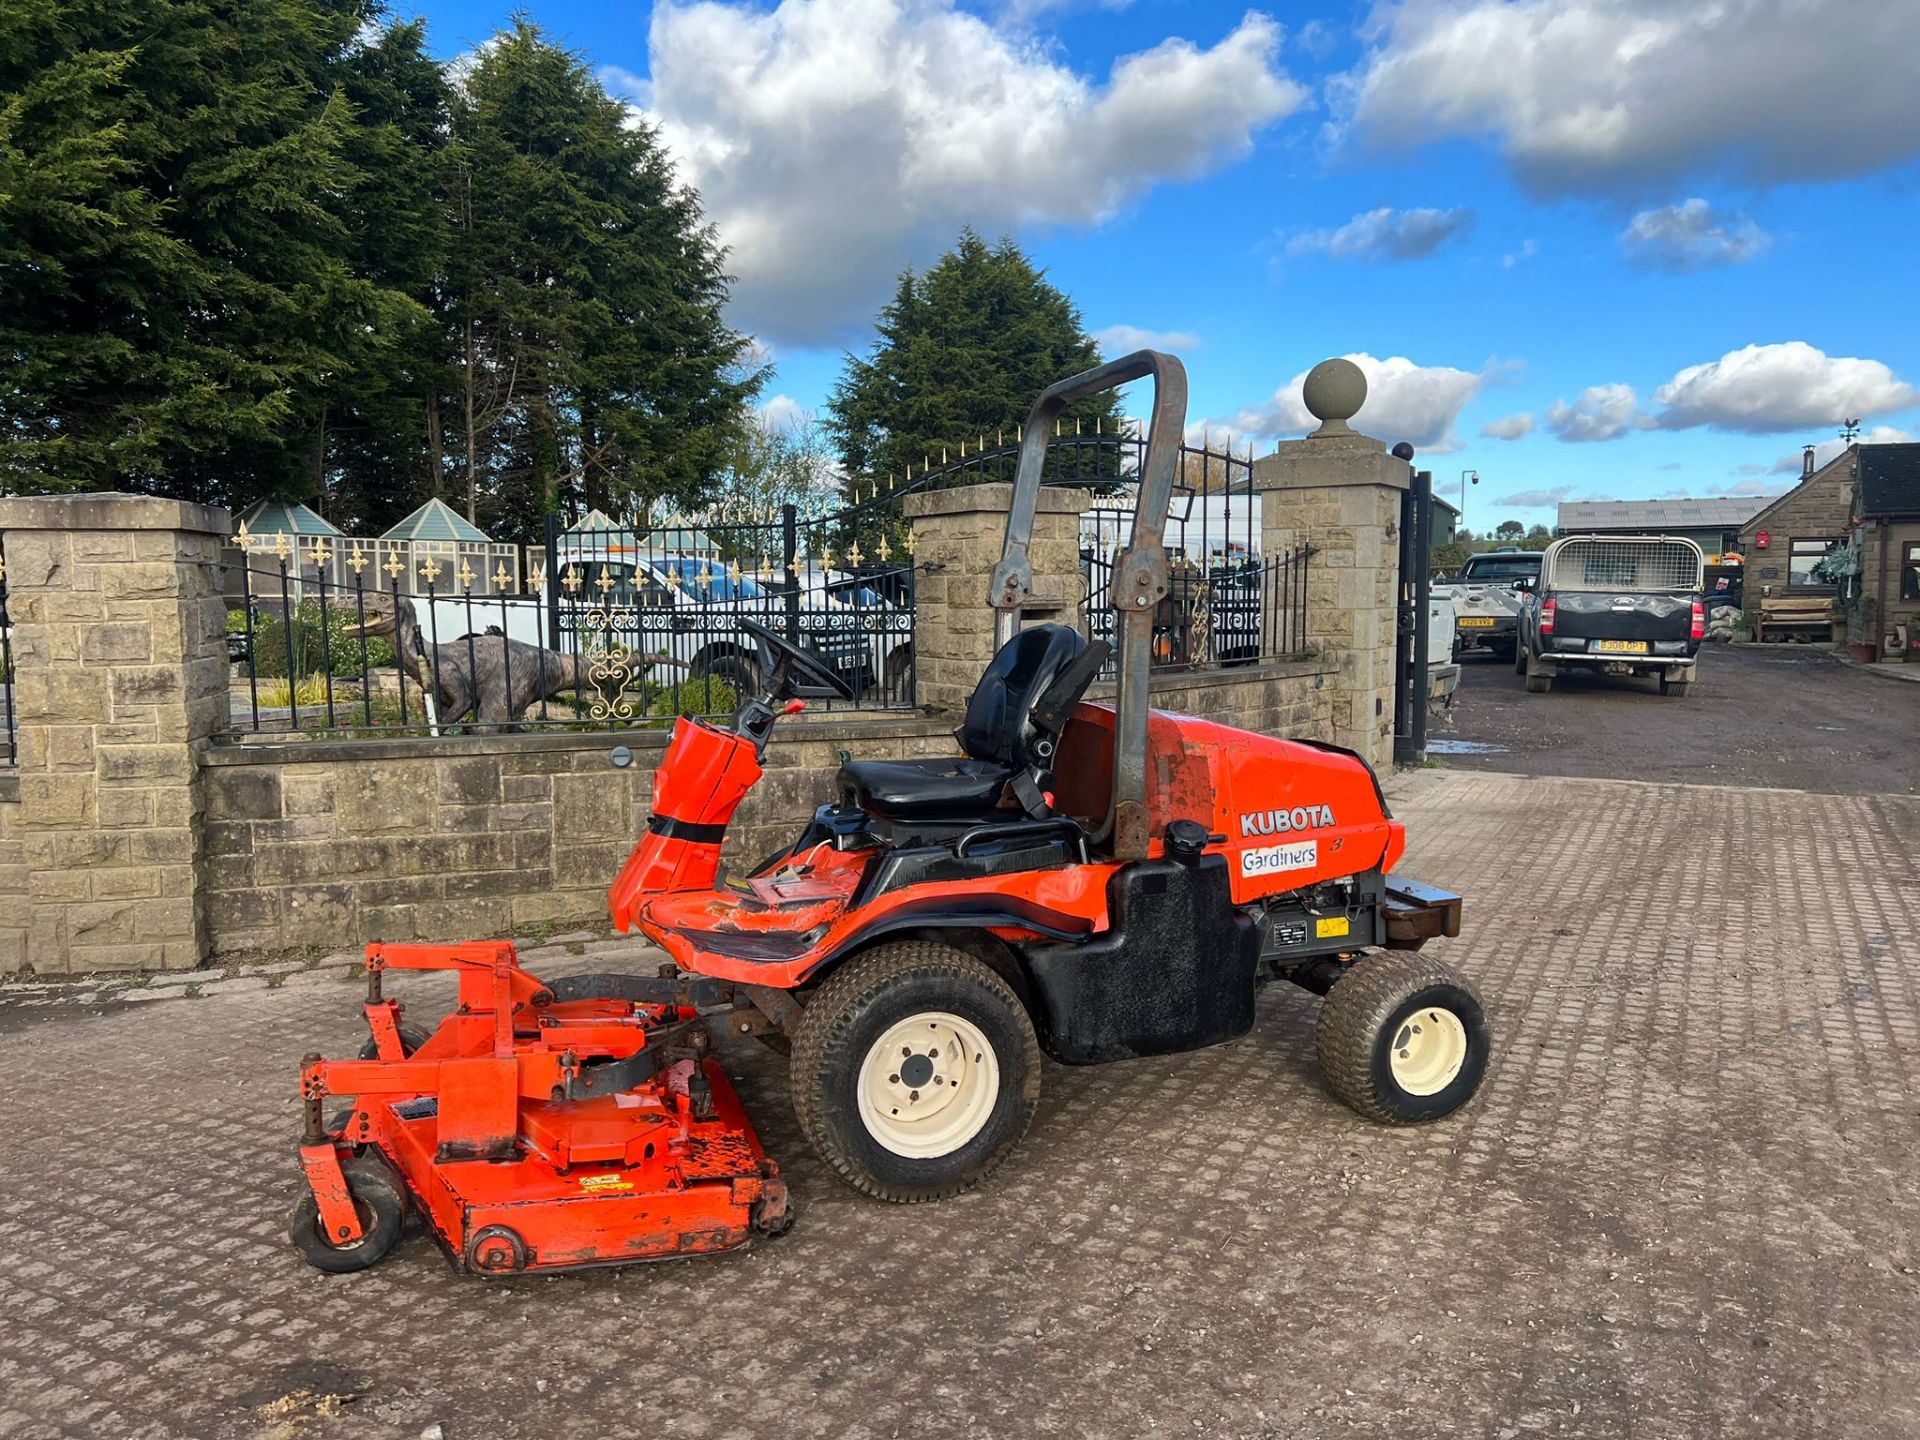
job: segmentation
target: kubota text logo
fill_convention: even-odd
[[[1243,814],[1240,819],[1243,838],[1248,837],[1292,833],[1336,824],[1331,807],[1324,805],[1310,805],[1288,809],[1277,809]]]

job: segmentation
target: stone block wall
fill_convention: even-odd
[[[1357,751],[1378,766],[1391,760],[1400,506],[1410,479],[1410,466],[1388,454],[1384,443],[1359,434],[1320,434],[1280,444],[1275,454],[1255,462],[1254,486],[1262,495],[1262,545],[1266,556],[1277,556],[1305,543],[1315,547],[1306,575],[1308,645],[1332,663],[1328,740]]]
[[[1002,555],[1013,485],[995,483],[908,495],[902,505],[915,535],[915,561],[923,570],[917,581],[916,668],[921,701],[936,708],[963,708],[994,648],[996,613],[987,602],[988,578]],[[1085,490],[1043,486],[1037,501],[1029,558],[1033,575],[1033,597],[1024,611],[1028,622],[1053,621],[1079,628],[1087,595],[1079,554],[1079,516],[1091,499]]]
[[[1748,611],[1757,611],[1761,598],[1788,594],[1791,539],[1844,538],[1850,534],[1854,483],[1854,451],[1850,448],[1803,480],[1755,516],[1739,533],[1738,544],[1746,562],[1743,578],[1743,604]],[[1830,585],[1791,592],[1811,596],[1835,593]],[[1769,544],[1765,550],[1756,545],[1759,532],[1768,532]]]
[[[612,734],[514,735],[411,740],[224,745],[205,754],[205,880],[209,954],[252,958],[315,947],[339,949],[375,940],[479,938],[520,933],[541,924],[604,925],[606,891],[644,826],[665,731]],[[954,753],[950,722],[924,719],[853,721],[824,717],[783,721],[765,760],[766,773],[737,814],[724,851],[728,863],[747,866],[790,840],[813,809],[829,800],[843,750],[874,759]],[[633,766],[617,771],[608,758],[615,743],[635,751]]]
[[[224,511],[149,497],[110,494],[48,499],[0,499],[0,530],[5,533],[18,755],[18,798],[0,818],[0,972],[30,967],[42,973],[189,968],[199,962],[204,943],[196,749],[228,722],[223,608],[216,591],[217,547],[230,528]]]

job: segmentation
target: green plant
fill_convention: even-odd
[[[316,600],[304,600],[292,608],[293,669],[301,674],[325,671],[338,678],[353,678],[366,671],[393,665],[395,656],[391,644],[382,637],[361,638],[348,635],[349,628],[358,622],[354,611],[329,605],[324,612]],[[285,613],[276,599],[258,598],[253,633],[254,674],[259,677],[285,677],[288,673],[288,629]],[[229,612],[228,632],[246,631],[244,612]]]
[[[262,706],[279,708],[324,706],[327,699],[328,684],[326,676],[316,673],[294,682],[284,677],[263,680],[258,687],[259,702]]]
[[[702,679],[684,679],[656,690],[648,700],[647,715],[659,718],[671,718],[683,715],[731,716],[739,706],[736,690],[724,680],[710,676]]]

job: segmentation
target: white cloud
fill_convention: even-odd
[[[1490,422],[1482,426],[1480,431],[1481,437],[1509,441],[1521,439],[1530,433],[1534,426],[1534,416],[1529,412],[1519,412]]]
[[[1141,349],[1150,349],[1184,353],[1198,348],[1202,342],[1196,334],[1183,331],[1156,331],[1125,324],[1118,324],[1105,327],[1095,332],[1093,337],[1106,358],[1115,359]]]
[[[1288,254],[1326,253],[1334,259],[1386,263],[1428,258],[1450,240],[1463,237],[1472,230],[1475,214],[1465,206],[1446,209],[1420,208],[1397,211],[1387,206],[1357,215],[1337,229],[1308,231],[1294,236],[1288,243]]]
[[[785,0],[770,10],[665,0],[654,8],[650,29],[651,117],[729,246],[737,322],[783,344],[821,344],[844,336],[871,317],[905,264],[930,260],[968,222],[988,233],[1036,224],[1092,225],[1104,222],[1160,183],[1192,180],[1248,153],[1258,132],[1303,106],[1306,92],[1278,67],[1281,26],[1254,11],[1210,49],[1176,38],[1116,60],[1103,84],[1081,77],[1036,42],[941,0]]]
[[[1724,482],[1709,484],[1704,492],[1709,496],[1728,497],[1772,497],[1784,493],[1787,487],[1779,483],[1757,478],[1744,478],[1733,482]]]
[[[1631,385],[1618,382],[1587,387],[1572,404],[1557,400],[1547,411],[1546,424],[1561,441],[1576,443],[1611,441],[1644,424],[1638,413],[1637,394]]]
[[[1536,240],[1529,238],[1524,241],[1518,251],[1502,254],[1502,268],[1511,269],[1534,258],[1538,251],[1538,245]]]
[[[1368,399],[1352,422],[1355,428],[1393,444],[1405,440],[1428,454],[1446,454],[1460,448],[1453,428],[1463,407],[1473,399],[1487,379],[1485,372],[1470,372],[1443,366],[1420,366],[1402,355],[1379,359],[1365,352],[1343,357],[1358,365],[1368,379]],[[1303,370],[1273,394],[1268,402],[1242,410],[1223,424],[1231,431],[1265,439],[1308,431],[1319,424],[1305,407],[1301,392],[1307,372]]]
[[[1912,432],[1895,426],[1879,425],[1864,431],[1860,437],[1860,443],[1869,444],[1911,443],[1917,438]],[[1844,442],[1836,438],[1815,445],[1815,468],[1825,465],[1838,456],[1846,447]],[[1771,473],[1799,473],[1803,466],[1803,451],[1796,451],[1780,457],[1771,467],[1764,467]]]
[[[800,402],[784,394],[778,394],[759,406],[759,414],[764,425],[769,431],[796,427],[803,428],[813,421],[813,413]]]
[[[1864,417],[1900,410],[1920,402],[1920,393],[1877,360],[1830,356],[1803,341],[1749,346],[1707,363],[1684,368],[1652,394],[1661,408],[1654,421],[1662,429],[1681,429],[1705,426],[1749,433],[1772,433],[1830,426],[1847,417]]]
[[[1494,138],[1523,179],[1544,190],[1597,192],[1636,188],[1697,171],[1729,169],[1761,181],[1820,180],[1878,170],[1920,153],[1920,86],[1913,83],[1913,56],[1920,51],[1920,6],[1909,0],[1700,0],[1408,0],[1376,11],[1369,57],[1339,86],[1342,106],[1356,132],[1376,144],[1413,145],[1455,136]]]
[[[1682,272],[1742,262],[1755,258],[1767,249],[1772,239],[1743,213],[1716,211],[1705,199],[1695,197],[1679,203],[1641,211],[1634,216],[1619,238],[1627,260],[1638,268]]]
[[[1540,488],[1517,491],[1497,498],[1493,503],[1497,505],[1506,505],[1524,508],[1542,508],[1555,506],[1572,497],[1576,487],[1572,485],[1561,485],[1549,488]]]

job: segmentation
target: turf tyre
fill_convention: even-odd
[[[853,958],[827,980],[803,1011],[793,1036],[791,1082],[796,1118],[813,1149],[840,1178],[859,1192],[888,1202],[910,1204],[948,1198],[980,1184],[1003,1162],[1030,1126],[1040,1094],[1040,1051],[1030,1016],[1006,980],[983,962],[949,946],[925,939],[886,943]],[[968,1023],[990,1046],[998,1084],[980,1128],[950,1153],[922,1157],[896,1153],[869,1126],[861,1112],[863,1068],[887,1032],[914,1017],[942,1012]]]
[[[1408,1125],[1436,1120],[1460,1108],[1476,1093],[1485,1075],[1491,1051],[1491,1032],[1480,997],[1472,984],[1447,965],[1411,954],[1380,951],[1352,963],[1325,998],[1316,1026],[1316,1054],[1325,1078],[1336,1096],[1359,1114],[1383,1124]],[[1396,1039],[1423,1011],[1438,1007],[1456,1018],[1464,1035],[1465,1053],[1456,1073],[1432,1093],[1412,1093],[1396,1079],[1393,1061]]]

